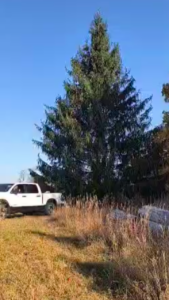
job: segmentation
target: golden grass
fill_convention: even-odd
[[[80,271],[80,266],[96,259],[101,262],[100,245],[96,248],[92,246],[88,248],[84,248],[76,245],[76,241],[72,235],[57,225],[49,222],[49,218],[39,217],[23,217],[8,219],[0,222],[0,299],[3,300],[52,300],[56,299],[61,300],[75,300],[73,299],[86,300],[111,299],[109,292],[105,290],[101,291],[91,287],[94,285],[92,276],[85,276]]]
[[[25,217],[8,219],[0,222],[0,300],[71,300],[101,300],[115,299],[122,300],[165,300],[169,299],[169,245],[167,236],[160,240],[156,241],[150,238],[149,234],[146,227],[138,223],[134,224],[130,222],[116,223],[109,218],[107,213],[108,209],[102,209],[94,208],[90,205],[82,209],[77,206],[58,209],[52,218],[40,217]]]
[[[97,245],[97,254],[94,260],[92,250],[88,260],[88,264],[86,264],[86,276],[92,276],[90,266],[92,265],[95,271],[93,277],[94,283],[102,289],[105,287],[111,292],[113,298],[124,299],[149,300],[149,299],[160,300],[169,299],[169,237],[165,235],[157,239],[151,236],[146,225],[139,222],[124,221],[122,222],[113,222],[107,213],[109,208],[98,209],[97,207],[93,209],[92,204],[82,209],[77,207],[73,208],[67,208],[62,211],[58,210],[53,221],[54,224],[59,224],[72,234],[82,245],[86,245],[89,250],[91,246]]]

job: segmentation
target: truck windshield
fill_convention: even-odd
[[[9,189],[14,185],[12,184],[0,184],[0,192],[5,192],[9,191]]]

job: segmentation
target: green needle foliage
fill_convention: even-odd
[[[151,98],[141,100],[139,94],[134,85],[134,78],[123,68],[118,45],[111,45],[107,30],[107,26],[100,15],[96,15],[90,28],[90,41],[80,48],[76,55],[71,61],[71,68],[68,72],[69,78],[64,84],[65,92],[65,98],[61,97],[57,99],[53,107],[46,107],[46,118],[38,129],[41,133],[42,137],[40,141],[34,141],[47,158],[46,162],[39,157],[38,164],[38,170],[46,182],[56,186],[58,190],[63,191],[68,195],[77,196],[88,194],[96,195],[101,201],[105,195],[111,195],[121,191],[125,191],[126,187],[134,182],[138,174],[136,174],[136,164],[137,160],[145,151],[145,146],[146,132],[150,123],[149,113],[151,109],[149,102]]]

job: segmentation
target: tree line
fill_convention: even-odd
[[[163,121],[158,127],[150,130],[151,120],[150,116],[151,108],[151,96],[146,99],[142,99],[135,85],[135,80],[128,70],[123,66],[118,44],[112,45],[109,38],[107,25],[97,13],[90,27],[90,40],[79,49],[75,57],[71,59],[71,67],[68,71],[68,80],[64,82],[65,96],[57,98],[52,107],[46,106],[45,112],[46,116],[44,121],[37,128],[41,135],[41,139],[33,141],[46,157],[46,161],[38,156],[37,172],[30,169],[30,173],[34,180],[43,182],[72,197],[80,197],[86,195],[97,196],[100,201],[106,196],[112,197],[121,193],[130,198],[139,193],[144,197],[157,197],[167,192],[169,175],[168,163],[169,147],[169,112],[164,112]],[[162,91],[165,101],[169,101],[169,84],[163,84]]]

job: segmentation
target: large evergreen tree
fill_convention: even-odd
[[[146,136],[145,134],[150,122],[149,113],[150,109],[149,102],[150,99],[141,100],[139,94],[134,86],[134,80],[122,66],[118,45],[111,46],[107,31],[107,27],[100,15],[96,15],[90,29],[90,42],[85,44],[78,52],[76,56],[71,62],[71,69],[68,73],[70,79],[64,83],[65,91],[65,97],[57,99],[54,107],[46,107],[46,119],[38,129],[42,135],[41,141],[34,141],[47,158],[47,163],[39,157],[38,164],[38,168],[45,181],[53,183],[58,189],[74,196],[88,193],[97,195],[99,199],[103,199],[104,195],[110,195],[120,189],[120,191],[124,190],[127,185],[132,183],[136,159],[140,157],[144,151],[145,140]]]

